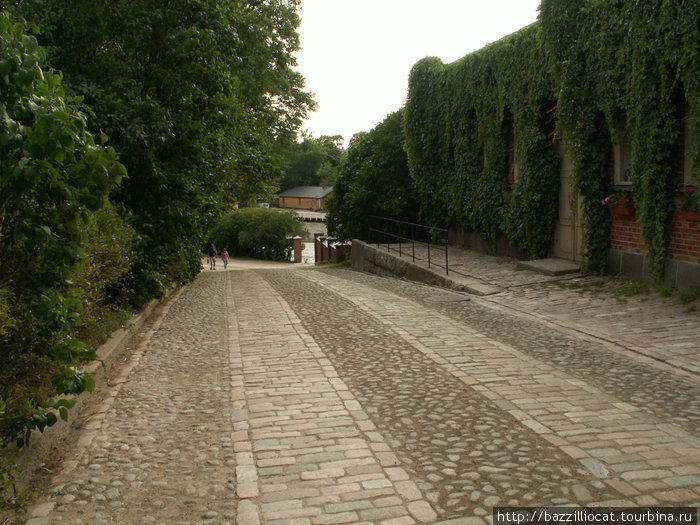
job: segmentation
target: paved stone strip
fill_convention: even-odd
[[[230,328],[230,360],[232,368],[234,443],[237,460],[238,496],[243,498],[238,508],[239,524],[284,524],[382,523],[388,525],[436,522],[436,513],[400,464],[396,456],[330,362],[294,313],[256,273],[237,273],[228,294],[232,302]],[[295,272],[279,272],[282,279],[294,279]]]
[[[444,318],[397,297],[379,293],[369,288],[314,272],[289,274],[266,272],[265,277],[293,308],[305,327],[328,356],[338,372],[395,451],[399,459],[436,508],[440,519],[480,516],[489,518],[492,506],[532,504],[549,505],[584,504],[592,501],[613,502],[621,500],[619,493],[599,480],[582,465],[538,435],[539,428],[520,424],[517,418],[462,381],[447,369],[448,361],[426,347],[447,348],[457,346],[479,350],[488,348],[488,342],[481,336],[459,328],[452,321],[449,328],[432,324]],[[403,319],[422,331],[421,339],[407,337],[414,330],[402,325]],[[459,332],[460,341],[451,339],[454,332]]]
[[[486,301],[493,302],[493,296],[487,299],[473,299],[467,303],[434,302],[430,299],[443,293],[439,289],[394,279],[379,278],[375,276],[356,272],[335,272],[349,281],[392,293],[398,293],[419,303],[423,308],[435,310],[461,324],[473,327],[488,338],[505,344],[548,364],[608,393],[623,401],[679,426],[694,435],[700,435],[700,385],[696,382],[659,368],[654,362],[633,353],[622,355],[590,339],[564,334],[539,322],[512,315],[510,309],[495,309],[491,306],[485,306]],[[537,308],[534,304],[529,315],[537,315]],[[696,335],[695,339],[700,345],[700,335]]]
[[[627,297],[612,297],[610,293],[598,295],[594,286],[586,291],[566,288],[565,284],[550,283],[521,289],[508,294],[487,298],[490,302],[534,314],[539,317],[570,326],[575,326],[604,340],[614,341],[626,348],[666,363],[681,370],[690,372],[700,378],[700,365],[698,358],[700,323],[700,311],[687,311],[687,306],[674,299],[643,295]]]
[[[211,293],[214,288],[223,289],[224,274],[203,274],[170,302],[169,310],[162,321],[138,347],[135,357],[98,415],[93,418],[79,442],[76,459],[65,466],[52,489],[52,498],[32,513],[31,525],[43,523],[164,523],[168,524],[209,523],[236,523],[236,501],[232,474],[236,468],[230,429],[231,411],[228,401],[228,354],[225,325],[226,318],[224,297]]]
[[[358,283],[315,272],[305,274],[308,279],[341,294],[369,315],[389,326],[409,343],[496,404],[500,408],[587,468],[610,487],[624,495],[626,500],[614,504],[630,503],[642,505],[667,504],[700,504],[700,439],[664,419],[649,415],[638,407],[621,401],[591,385],[529,355],[496,341],[489,341],[481,334],[465,325],[457,325],[450,319],[436,312],[426,311],[426,307],[384,292],[358,294],[355,289]],[[579,488],[576,495],[586,503],[603,503]]]
[[[591,334],[622,347],[671,365],[679,370],[700,374],[698,351],[700,347],[700,310],[691,311],[677,299],[644,294],[633,295],[628,297],[621,295],[620,286],[614,283],[604,286],[590,286],[597,278],[572,275],[556,277],[518,270],[516,259],[492,256],[454,246],[449,248],[450,274],[461,282],[464,278],[477,280],[507,292],[485,298],[484,302],[489,302],[571,328]],[[417,245],[416,257],[425,258],[425,248]],[[398,252],[393,248],[391,254],[398,256]],[[404,259],[410,260],[404,249]]]

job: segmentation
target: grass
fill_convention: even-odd
[[[639,295],[647,295],[653,292],[653,288],[650,284],[638,281],[629,281],[625,280],[617,283],[616,290],[617,294],[628,297]]]
[[[690,304],[700,299],[700,290],[696,288],[691,288],[679,290],[670,285],[655,285],[644,282],[624,279],[617,277],[606,277],[584,282],[564,281],[551,283],[561,288],[579,291],[580,295],[588,294],[593,297],[600,297],[609,296],[621,303],[627,302],[627,298],[638,296],[644,296],[640,300],[644,301],[655,294],[660,297],[677,299],[682,305]],[[699,310],[698,305],[690,305],[685,311],[689,313]]]
[[[122,309],[113,309],[108,307],[104,307],[95,310],[84,320],[83,324],[75,329],[75,335],[89,347],[96,348],[107,340],[114,331],[122,327],[136,312],[134,311]]]
[[[675,288],[669,285],[659,285],[656,289],[657,292],[660,297],[672,297],[675,292]]]
[[[696,301],[700,297],[699,292],[697,288],[689,288],[680,291],[678,297],[682,304],[687,304]]]
[[[334,263],[332,262],[316,264],[313,268],[316,269],[343,268],[347,268],[352,266],[352,262],[349,258],[339,263]],[[307,268],[312,268],[311,266]]]

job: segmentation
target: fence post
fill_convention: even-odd
[[[323,234],[323,232],[315,232],[314,235],[314,263],[316,264],[320,262],[321,262],[321,253],[320,238]]]
[[[412,252],[412,261],[415,262],[415,229],[412,223],[411,228],[411,232]]]

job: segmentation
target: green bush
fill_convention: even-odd
[[[90,223],[92,214],[104,207],[108,193],[126,174],[124,166],[118,162],[115,150],[98,142],[87,129],[89,110],[78,97],[67,96],[62,87],[62,75],[45,66],[45,53],[24,23],[12,21],[4,11],[0,17],[0,105],[3,113],[0,122],[0,349],[0,400],[5,406],[5,413],[0,415],[0,436],[15,438],[21,447],[34,429],[42,430],[66,415],[71,402],[50,400],[56,394],[78,394],[93,387],[92,379],[80,372],[76,364],[94,354],[71,333],[79,319],[82,301],[71,280],[76,265],[85,255],[85,225]]]
[[[125,308],[128,293],[124,283],[129,271],[132,255],[131,246],[134,235],[133,229],[123,221],[112,206],[108,205],[91,216],[82,227],[86,235],[85,255],[74,271],[72,280],[81,302],[80,320],[73,333],[76,337],[91,346],[97,346],[112,332],[129,313]]]
[[[232,212],[224,218],[211,233],[210,237],[220,251],[225,247],[231,256],[239,256],[281,261],[289,260],[293,243],[290,236],[303,236],[304,229],[300,222],[295,219],[291,213],[264,208],[246,208]]]

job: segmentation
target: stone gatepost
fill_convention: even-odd
[[[302,237],[296,235],[293,239],[294,262],[298,263],[302,261]]]
[[[321,262],[321,250],[320,237],[325,234],[322,232],[314,232],[314,260],[316,264]]]

